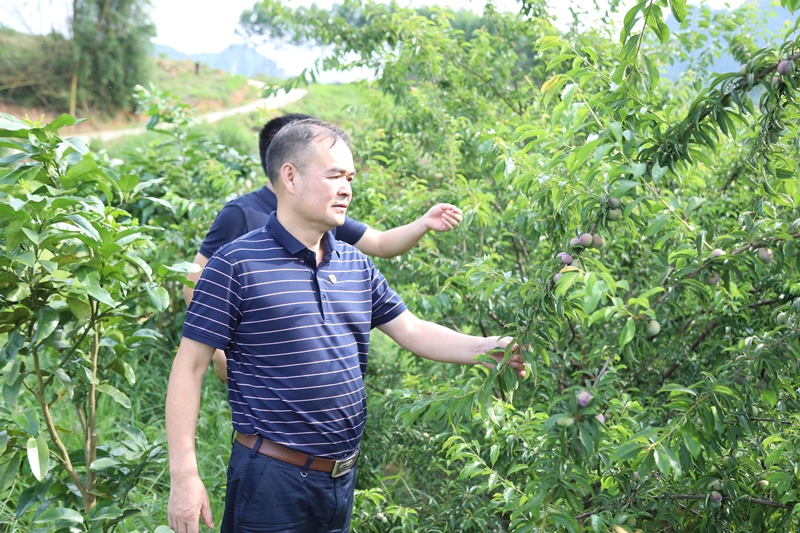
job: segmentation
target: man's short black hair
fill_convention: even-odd
[[[273,187],[277,187],[283,165],[290,162],[300,173],[304,173],[308,164],[315,155],[317,150],[315,143],[319,140],[328,140],[331,148],[338,142],[343,142],[352,149],[351,141],[347,133],[335,126],[312,118],[292,122],[279,130],[274,139],[269,145],[266,159],[268,163],[268,170],[267,174]]]
[[[312,119],[313,117],[303,114],[297,113],[293,113],[274,118],[265,123],[260,132],[259,137],[259,150],[262,168],[265,174],[268,175],[268,169],[266,160],[268,148],[272,140],[279,130],[290,123],[301,120]]]

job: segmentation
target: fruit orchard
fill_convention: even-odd
[[[499,12],[489,4],[475,29],[461,30],[453,13],[347,0],[331,11],[268,0],[243,13],[242,24],[252,37],[266,36],[327,46],[328,57],[289,84],[303,84],[324,69],[366,68],[375,73],[367,101],[358,103],[353,131],[358,170],[351,216],[377,227],[395,227],[421,214],[431,202],[448,201],[465,209],[465,220],[455,232],[428,236],[412,253],[376,264],[416,314],[467,332],[488,335],[504,332],[528,347],[529,376],[520,382],[502,366],[465,369],[421,362],[384,339],[374,339],[366,380],[370,410],[359,467],[353,531],[790,532],[800,528],[800,229],[798,163],[798,22],[766,43],[755,39],[764,14],[750,5],[725,13],[687,6],[683,0],[641,0],[615,18],[613,1],[604,24],[587,28],[577,20],[563,31],[552,26],[545,2],[523,0],[518,13]],[[66,116],[49,125],[0,117],[0,145],[9,152],[0,162],[0,224],[5,245],[0,255],[4,381],[0,439],[1,520],[15,531],[154,531],[165,522],[166,478],[163,436],[163,394],[184,311],[179,295],[188,264],[219,206],[260,178],[256,161],[186,130],[188,108],[156,90],[139,89],[137,99],[155,129],[168,122],[163,142],[139,149],[119,164],[58,132],[75,120]],[[223,394],[209,376],[201,410],[198,451],[204,458],[200,468],[219,516],[228,438]],[[742,65],[738,72],[711,73],[714,50],[730,52]],[[659,70],[678,62],[689,65],[679,80],[666,79]],[[667,16],[682,24],[670,31]]]

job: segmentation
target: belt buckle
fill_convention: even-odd
[[[359,450],[357,449],[354,454],[344,459],[336,461],[333,467],[331,475],[335,478],[343,475],[350,471],[356,463],[357,458],[359,454]]]

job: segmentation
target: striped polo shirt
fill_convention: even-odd
[[[329,231],[323,237],[324,260],[317,267],[315,254],[296,239],[280,224],[273,212],[263,228],[249,233],[222,247],[211,257],[198,282],[185,321],[183,336],[225,351],[228,358],[228,394],[232,412],[234,429],[245,434],[258,434],[269,440],[315,456],[336,457],[355,451],[362,434],[366,416],[366,401],[363,377],[366,369],[371,329],[391,321],[407,309],[368,257],[352,246],[335,240]]]

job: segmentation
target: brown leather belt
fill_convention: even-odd
[[[306,465],[309,455],[292,449],[277,443],[262,439],[257,451],[262,454],[283,462],[291,464],[302,468]],[[315,457],[308,467],[312,470],[331,473],[333,477],[337,477],[346,473],[355,465],[359,450],[355,450],[357,451],[349,457],[337,461]],[[236,432],[235,440],[247,448],[253,449],[258,439],[258,435],[249,435]]]

